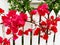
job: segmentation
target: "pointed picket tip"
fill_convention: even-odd
[[[50,16],[54,16],[54,20],[56,17],[56,12],[55,14],[54,10],[52,10],[49,15],[49,17],[50,19]]]
[[[30,17],[30,15],[28,11],[26,11],[27,16]]]
[[[39,14],[37,12],[34,16],[33,14],[33,19],[35,22],[35,23],[39,22]]]
[[[41,15],[41,20],[44,21],[46,21],[46,18],[42,16]]]
[[[60,9],[58,13],[57,12],[57,17],[59,17],[60,15]]]
[[[45,17],[48,18],[48,14],[46,12]]]
[[[28,11],[26,11],[26,13],[28,17],[28,21],[32,20],[30,19],[30,15]]]

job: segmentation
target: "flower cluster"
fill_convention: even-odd
[[[13,34],[13,39],[15,40],[19,37],[17,36],[22,36],[23,34],[28,35],[30,31],[31,32],[34,30],[30,29],[27,29],[25,32],[24,29],[19,29],[22,27],[23,28],[24,27],[26,22],[27,22],[28,17],[27,14],[26,14],[22,12],[19,14],[15,13],[18,11],[14,10],[11,10],[8,12],[9,13],[3,16],[2,17],[3,24],[6,26],[8,26],[6,33],[7,35],[12,34]],[[40,32],[40,36],[41,37],[46,40],[48,40],[49,31],[50,33],[51,31],[55,33],[57,32],[57,27],[56,29],[57,23],[59,20],[60,22],[60,17],[53,18],[55,17],[53,16],[48,17],[50,18],[46,18],[45,16],[46,20],[46,21],[41,20],[39,23],[39,25],[35,24],[33,20],[32,19],[32,23],[30,20],[31,23],[37,25],[38,26],[35,30],[33,34],[35,37],[35,35],[39,35]],[[48,5],[47,4],[43,4],[43,5],[38,6],[38,8],[34,10],[33,9],[30,13],[32,16],[36,14],[37,13],[41,16],[43,16],[43,18],[47,12],[48,15],[50,12],[48,9]],[[42,34],[43,32],[43,35],[41,35]]]
[[[38,8],[34,10],[33,9],[30,13],[31,15],[35,15],[38,11],[38,13],[40,16],[45,16],[46,12],[48,15],[50,12],[48,9],[48,4],[43,4],[39,6],[38,7]]]
[[[2,39],[4,38],[0,37],[0,44],[6,45],[10,45],[10,40],[9,40],[6,38]]]
[[[42,16],[47,20],[45,21],[44,21],[40,19],[42,21],[39,22],[40,26],[39,24],[40,27],[35,30],[34,35],[39,35],[39,31],[40,33],[40,37],[41,37],[46,40],[48,40],[48,36],[50,32],[51,34],[51,31],[55,33],[57,32],[57,28],[56,25],[57,27],[57,22],[60,21],[60,17],[53,18],[55,17],[53,16],[48,17],[50,18],[46,18],[45,16],[46,12],[48,14],[51,12],[47,9],[49,8],[47,4],[45,4],[47,3],[43,4],[37,7],[39,8],[36,9],[31,11],[30,13],[31,15],[35,15],[37,13],[41,16]],[[41,35],[42,34],[44,35]]]
[[[25,23],[26,22],[28,17],[26,16],[28,15],[22,12],[19,14],[15,13],[18,11],[14,10],[10,10],[9,13],[3,16],[2,17],[3,24],[6,26],[8,26],[8,28],[6,34],[11,34],[12,33],[13,34],[14,38],[17,38],[16,32],[17,33],[20,27],[24,27]]]

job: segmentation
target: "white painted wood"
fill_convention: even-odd
[[[6,14],[8,12],[8,8],[9,6],[8,6],[7,2],[5,0],[2,0],[0,1],[0,8],[3,8],[5,11]],[[60,44],[60,22],[58,22],[58,25],[57,28],[58,28],[58,31],[56,35],[56,41],[55,41],[55,45],[59,45]],[[27,36],[25,35],[24,35],[24,45],[30,45],[30,35]],[[49,39],[48,39],[48,45],[53,45],[53,33],[49,36]],[[32,37],[33,38],[33,41],[32,40],[33,44],[32,45],[38,45],[38,36],[34,36]],[[22,39],[21,36],[16,40],[16,45],[22,45],[21,39]],[[40,45],[46,45],[45,40],[44,40],[41,38],[41,40],[40,40],[41,42],[40,42],[41,44]],[[3,37],[3,34],[2,34],[2,25],[0,25],[0,36],[2,36]],[[31,24],[29,23],[26,25],[25,29],[27,29],[27,27],[31,28],[30,26]],[[56,15],[52,9],[52,12],[50,13],[50,15]],[[12,45],[12,39],[11,39],[11,45]],[[7,35],[5,37],[10,37],[11,35],[10,36],[7,36]],[[60,15],[60,12],[57,14]],[[0,17],[0,21],[1,21],[1,17]],[[37,20],[34,18],[34,20]],[[36,17],[36,16],[35,16]]]
[[[51,16],[54,16],[54,20],[56,18],[56,14],[55,14],[54,10],[52,10],[49,15],[49,19]]]

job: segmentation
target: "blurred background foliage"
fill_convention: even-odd
[[[43,0],[49,5],[49,9],[50,11],[53,10],[56,12],[54,13],[58,13],[58,12],[60,9],[60,0]]]
[[[30,11],[35,8],[30,6],[30,2],[34,0],[8,0],[8,1],[10,4],[10,9],[14,9],[20,11],[27,12],[25,11]],[[47,3],[49,5],[49,9],[50,11],[53,10],[57,13],[60,9],[60,0],[44,0],[46,4]],[[40,4],[41,4],[41,3],[40,2]]]
[[[34,8],[30,6],[30,4],[31,0],[8,0],[8,1],[10,5],[10,10],[14,9],[13,10],[23,11],[24,12],[29,11],[33,9],[34,9]]]

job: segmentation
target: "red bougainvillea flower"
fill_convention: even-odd
[[[10,28],[13,33],[17,33],[18,32],[18,28],[16,27],[12,27]]]
[[[60,21],[60,17],[58,17],[54,20],[59,21]]]
[[[6,38],[5,37],[3,41],[4,45],[10,45],[10,40],[9,40]]]
[[[32,32],[32,29],[30,28],[26,31],[31,32]]]
[[[25,23],[27,20],[28,19],[27,14],[26,14],[22,12],[20,14],[16,14],[17,11],[15,10],[11,10],[8,12],[9,13],[4,16],[2,16],[2,21],[4,25],[9,27],[11,29],[7,29],[7,33],[6,31],[7,34],[13,33],[13,34],[17,33],[19,28],[22,27],[24,27]],[[19,33],[18,33],[19,35],[21,34]],[[16,37],[16,35],[13,36]],[[19,32],[20,32],[20,31],[19,30]]]
[[[7,45],[10,45],[10,41],[8,41]]]
[[[6,15],[9,17],[14,17],[14,14],[15,16],[17,11],[15,10],[9,10],[8,14]]]
[[[27,14],[23,13],[22,11],[20,14],[20,17],[25,21],[27,21],[28,17]]]
[[[7,38],[4,38],[3,42],[7,44],[8,41]]]
[[[12,29],[8,28],[6,34],[8,34],[6,35],[11,34],[11,30]]]
[[[27,35],[30,33],[28,32],[32,32],[32,29],[29,29],[25,31],[21,30],[19,30],[18,35],[21,36],[24,34]]]
[[[24,26],[25,25],[25,21],[26,21],[28,17],[27,16],[25,13],[21,12],[20,15],[16,14],[16,11],[14,10],[13,10],[9,11],[9,12],[6,16],[2,16],[3,23],[7,26],[9,25],[12,26],[10,25],[17,26]],[[6,20],[7,20],[7,21],[6,22]]]
[[[24,34],[27,35],[30,33],[28,32],[32,32],[32,29],[29,28],[28,30],[24,31]]]
[[[37,10],[34,10],[30,11],[30,13],[31,15],[35,15],[37,12]]]
[[[44,34],[42,38],[46,40],[48,40],[48,34]]]
[[[50,19],[46,19],[47,26],[49,27],[51,24],[51,20]]]
[[[34,35],[38,35],[40,31],[40,28],[38,28],[34,31]]]
[[[54,16],[52,16],[50,17],[51,23],[51,24],[57,26],[57,21],[60,20],[59,18],[57,19],[56,17],[54,20]]]
[[[42,8],[48,9],[48,7],[49,9],[48,4],[45,3],[40,6]]]
[[[57,26],[57,22],[58,21],[54,20],[50,22],[53,23],[51,24]]]
[[[39,23],[42,25],[46,25],[46,23],[47,22],[43,21]]]
[[[2,16],[2,20],[5,26],[9,26],[11,24],[11,20],[6,16]]]
[[[39,15],[43,16],[47,13],[48,15],[50,13],[48,9],[48,5],[47,4],[43,4],[39,6],[38,5],[38,10],[37,8]]]
[[[56,26],[52,26],[51,29],[55,34],[57,31],[57,30]]]
[[[52,16],[49,18],[53,20],[54,18],[54,16]]]
[[[48,29],[46,28],[42,28],[41,31],[44,32]]]
[[[21,36],[23,35],[23,30],[19,30],[18,35]]]
[[[1,7],[0,10],[0,14],[4,13],[4,11]]]
[[[2,43],[3,42],[3,38],[1,36],[0,38],[0,43]]]
[[[27,30],[23,33],[26,35],[30,34],[29,33],[29,31]]]
[[[12,26],[18,27],[16,26],[21,27],[23,27],[25,24],[25,22],[22,17],[17,15],[16,17],[12,18],[12,19],[11,23],[12,21]]]
[[[13,40],[16,40],[18,37],[16,34],[13,34]]]

